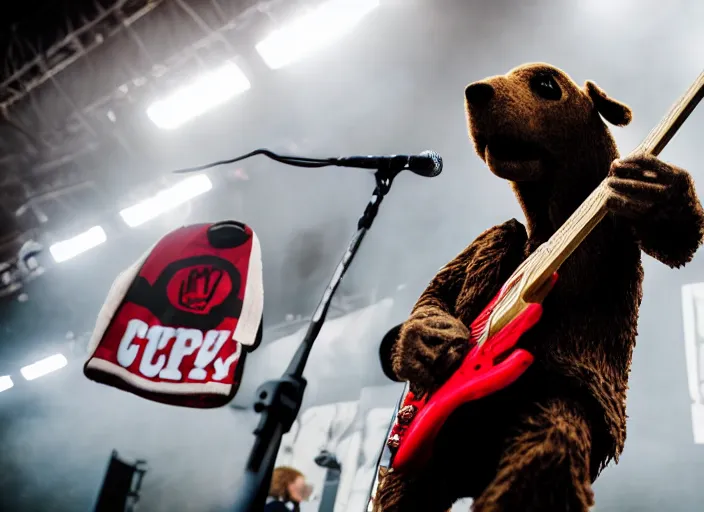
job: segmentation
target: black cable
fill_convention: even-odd
[[[267,149],[262,148],[240,156],[231,159],[219,161],[194,167],[186,168],[173,171],[175,173],[187,173],[200,171],[219,166],[233,163],[258,155],[263,155],[278,162],[294,166],[312,168],[316,168],[328,166],[335,164],[335,159],[321,159],[298,157],[279,155]]]

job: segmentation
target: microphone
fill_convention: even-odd
[[[256,155],[263,155],[278,162],[293,166],[309,168],[317,168],[331,166],[351,167],[378,170],[408,170],[420,176],[427,177],[435,177],[441,173],[443,166],[442,158],[437,152],[429,150],[424,151],[418,155],[363,156],[358,156],[335,158],[311,158],[279,155],[267,149],[257,149],[241,156],[194,167],[185,168],[173,171],[175,173],[187,173],[205,170],[214,167],[238,162]]]
[[[336,166],[375,169],[383,168],[388,166],[399,167],[405,170],[409,170],[417,175],[425,177],[435,177],[441,173],[443,166],[442,158],[438,153],[434,151],[427,150],[417,155],[364,156],[355,156],[331,159],[331,164]]]

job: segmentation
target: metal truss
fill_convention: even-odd
[[[5,130],[12,133],[0,147],[0,198],[4,207],[17,216],[21,216],[28,210],[33,212],[39,225],[47,220],[37,207],[41,202],[57,199],[75,190],[92,184],[77,162],[80,157],[96,150],[101,142],[98,132],[82,111],[81,99],[70,92],[62,75],[75,65],[159,6],[163,0],[118,0],[106,8],[95,1],[92,17],[74,29],[70,18],[65,19],[65,37],[46,48],[39,48],[37,44],[16,33],[4,61],[4,72],[0,88],[0,112]],[[27,49],[32,53],[26,58]]]
[[[165,84],[177,82],[182,73],[209,66],[210,62],[235,57],[248,29],[268,22],[272,13],[284,5],[289,8],[299,2],[243,0],[115,0],[106,7],[109,0],[96,1],[92,16],[78,24],[67,18],[65,36],[44,50],[15,34],[14,52],[6,56],[0,83],[0,206],[31,228],[50,229],[52,217],[41,210],[44,203],[61,201],[64,209],[74,208],[71,193],[88,188],[107,198],[107,193],[101,190],[101,152],[109,151],[112,159],[122,158],[124,168],[145,158],[121,136],[121,129],[130,130],[120,118],[115,123],[113,110],[125,104],[134,105],[164,89]],[[27,226],[14,226],[22,232]]]
[[[97,16],[71,32],[60,41],[52,45],[44,51],[36,51],[36,55],[28,62],[24,63],[0,83],[0,109],[5,110],[17,101],[37,87],[50,80],[72,64],[102,44],[122,28],[127,28],[159,5],[164,0],[118,0],[107,10],[96,2]],[[5,66],[16,67],[6,60]]]

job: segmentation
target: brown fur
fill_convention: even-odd
[[[535,363],[517,383],[486,399],[463,406],[442,429],[432,461],[424,473],[411,478],[392,472],[379,488],[378,509],[386,511],[443,511],[458,497],[475,497],[475,511],[587,510],[593,501],[590,484],[604,467],[622,452],[626,434],[625,402],[643,278],[640,250],[675,268],[689,262],[702,240],[704,213],[687,172],[649,156],[618,160],[617,148],[602,118],[616,125],[626,125],[632,117],[628,107],[611,99],[591,81],[581,89],[562,71],[544,64],[529,64],[469,86],[466,91],[470,135],[480,156],[495,175],[509,180],[527,219],[527,229],[515,219],[487,230],[438,273],[418,301],[390,351],[392,369],[398,378],[409,381],[414,392],[432,392],[448,378],[467,352],[468,327],[522,260],[548,238],[607,175],[613,195],[607,204],[611,212],[561,268],[558,283],[545,301],[543,319],[519,341],[537,357]],[[545,98],[544,83],[537,93],[532,81],[549,75],[560,90],[559,98]]]
[[[478,512],[513,510],[541,510],[546,512],[587,510],[594,504],[589,471],[591,435],[586,415],[580,407],[562,399],[554,399],[521,418],[516,434],[510,436],[495,477],[472,508]]]

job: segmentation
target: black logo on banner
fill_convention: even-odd
[[[243,281],[238,269],[230,262],[219,257],[206,255],[188,258],[171,263],[166,266],[152,286],[142,275],[137,277],[127,293],[126,300],[146,308],[159,319],[163,325],[176,325],[204,330],[216,329],[226,317],[238,319],[242,308],[242,302],[237,296]]]

